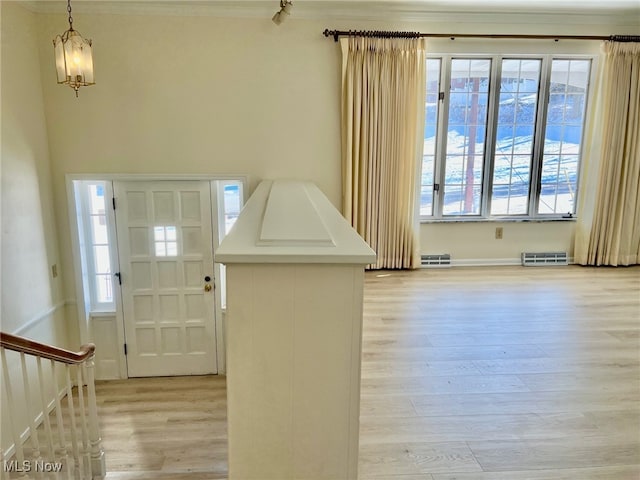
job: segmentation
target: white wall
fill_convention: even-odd
[[[2,239],[2,327],[4,331],[13,332],[29,320],[39,315],[62,300],[60,278],[51,278],[50,266],[59,262],[56,226],[51,185],[51,173],[38,52],[36,16],[14,3],[2,2]]]
[[[3,332],[16,333],[40,341],[68,348],[72,344],[75,319],[72,308],[67,308],[63,293],[61,277],[52,278],[50,266],[57,264],[61,275],[54,202],[52,192],[51,173],[38,52],[38,26],[36,16],[13,2],[1,2],[1,95],[2,99],[1,190],[2,209],[1,264],[1,328]],[[7,425],[8,409],[2,408],[2,449],[12,443]],[[23,400],[14,416],[21,429],[28,424]],[[17,369],[16,356],[8,355],[8,363],[11,370]],[[17,384],[13,387],[20,391],[21,385]]]
[[[451,254],[452,265],[484,265],[488,263],[499,264],[518,264],[522,252],[568,252],[572,255],[575,223],[562,221],[555,222],[485,222],[477,223],[459,222],[448,224],[431,224],[423,225],[421,235],[421,251],[425,254]],[[495,239],[497,227],[503,228],[503,239]]]

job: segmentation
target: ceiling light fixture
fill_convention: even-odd
[[[292,6],[292,0],[280,0],[280,10],[273,16],[272,20],[276,25],[280,25],[290,14]]]
[[[56,36],[53,42],[56,62],[57,80],[57,84],[65,84],[74,89],[77,97],[79,88],[83,86],[95,85],[94,76],[92,54],[92,44],[91,40],[84,39],[79,33],[73,29],[73,19],[71,13],[71,5],[70,0],[67,0],[67,6],[69,29],[61,35]]]

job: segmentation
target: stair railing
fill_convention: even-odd
[[[2,365],[2,384],[6,394],[7,417],[13,439],[13,451],[6,452],[0,449],[1,479],[18,477],[22,479],[41,478],[55,478],[91,480],[104,478],[106,474],[104,452],[102,448],[98,420],[95,386],[94,361],[95,344],[84,344],[77,353],[14,335],[0,332],[0,350]],[[10,369],[7,359],[7,349],[19,354],[19,368]],[[16,403],[20,402],[27,414],[27,426],[19,424]],[[22,384],[21,396],[16,389],[16,380]],[[35,369],[38,381],[30,382]],[[67,406],[63,409],[63,401],[66,396]]]

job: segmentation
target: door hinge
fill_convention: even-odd
[[[438,98],[440,101],[444,100],[445,96],[445,92],[443,92],[445,91],[439,92],[438,97]]]
[[[127,345],[125,342],[124,347],[124,351],[125,357],[128,353]]]
[[[112,204],[113,210],[116,210],[116,201],[115,197],[112,197]]]
[[[436,183],[435,183],[433,187],[433,189],[435,192],[439,192],[440,188],[440,184]]]
[[[117,272],[113,275],[116,276],[118,280],[118,284],[121,285],[122,285],[121,273],[119,272]]]

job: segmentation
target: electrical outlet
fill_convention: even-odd
[[[53,278],[55,278],[59,275],[58,274],[57,264],[53,264],[51,267],[51,273]]]
[[[498,239],[502,239],[503,237],[503,227],[496,227],[495,234],[495,238]]]

